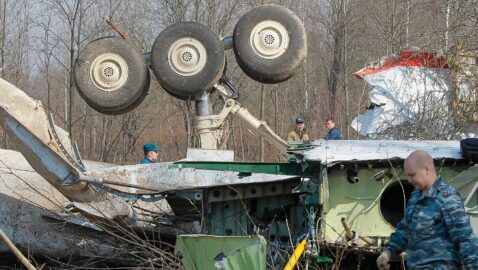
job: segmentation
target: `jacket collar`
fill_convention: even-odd
[[[421,198],[424,197],[435,197],[436,193],[437,193],[438,187],[444,183],[441,177],[442,176],[438,176],[438,177],[430,189],[429,189],[423,193],[421,193]]]

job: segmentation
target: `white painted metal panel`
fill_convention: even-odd
[[[332,165],[338,162],[353,161],[368,161],[394,159],[405,159],[412,152],[416,150],[425,150],[435,159],[445,158],[456,159],[463,159],[460,150],[460,145],[459,141],[415,141],[371,140],[319,140],[311,142],[316,148],[302,151],[306,160],[313,161],[319,161],[328,165]]]

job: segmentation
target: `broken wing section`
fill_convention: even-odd
[[[33,169],[19,152],[0,149],[0,207],[0,226],[16,246],[22,250],[52,258],[68,258],[72,256],[86,256],[90,258],[120,258],[125,256],[122,241],[110,235],[97,226],[66,211],[62,205],[70,201],[37,173]],[[0,255],[9,252],[9,248],[0,240]]]
[[[40,102],[33,99],[21,90],[4,80],[0,78],[0,121],[4,129],[33,169],[60,192],[71,201],[83,203],[101,202],[111,209],[124,209],[120,211],[114,211],[113,216],[119,216],[127,220],[132,221],[136,215],[134,210],[125,201],[114,198],[111,194],[102,190],[99,184],[90,184],[80,179],[85,171],[80,158],[73,159],[70,153],[66,148],[70,148],[67,144],[63,144],[60,140],[68,137],[67,133],[60,128],[54,125],[52,119],[48,119],[46,114]]]
[[[53,132],[43,107],[39,101],[34,100],[21,90],[4,80],[0,78],[0,121],[4,129],[27,160],[34,169],[51,184],[57,188],[60,192],[71,200],[76,201],[94,201],[97,197],[96,192],[85,183],[77,182],[80,175],[79,170],[69,161],[62,150],[60,145],[53,137]]]

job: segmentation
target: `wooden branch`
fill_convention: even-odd
[[[127,40],[128,38],[125,33],[118,25],[114,23],[111,17],[105,21],[112,27],[113,31],[114,29],[123,39]]]
[[[21,262],[28,270],[37,270],[30,262],[21,252],[7,236],[1,228],[0,230],[0,236],[4,242],[5,242],[12,252]]]

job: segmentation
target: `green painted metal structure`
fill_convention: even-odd
[[[186,269],[191,270],[199,270],[222,269],[226,270],[243,269],[266,270],[266,265],[267,243],[263,236],[239,236],[227,237],[207,235],[179,235],[176,242],[175,253],[182,257],[182,261]]]
[[[297,163],[262,163],[240,162],[213,162],[191,161],[178,161],[173,164],[172,167],[179,168],[190,168],[207,170],[228,171],[233,171],[238,172],[244,175],[249,175],[253,173],[259,173],[283,175],[290,175],[307,177],[312,176],[320,172],[320,166],[303,166]]]
[[[365,162],[359,160],[339,163],[324,167],[320,162],[304,162],[302,156],[288,158],[293,162],[285,163],[204,162],[178,162],[173,165],[179,168],[193,168],[203,170],[235,171],[246,176],[255,173],[277,174],[286,176],[281,181],[252,183],[209,187],[203,188],[204,208],[204,233],[228,237],[261,234],[267,242],[269,255],[273,252],[275,247],[280,246],[290,255],[294,247],[304,236],[311,239],[306,251],[308,262],[324,263],[330,260],[316,260],[327,250],[319,247],[319,242],[323,245],[334,245],[338,244],[351,247],[367,254],[378,254],[380,248],[386,241],[403,215],[407,200],[413,188],[408,182],[402,167],[403,160],[398,159],[369,161]],[[458,175],[466,175],[469,164],[465,162],[445,162],[445,160],[436,160],[437,171],[447,182],[451,179],[462,179]],[[462,186],[469,185],[470,181],[462,180],[450,181]],[[349,227],[352,235],[348,235],[345,226]]]

